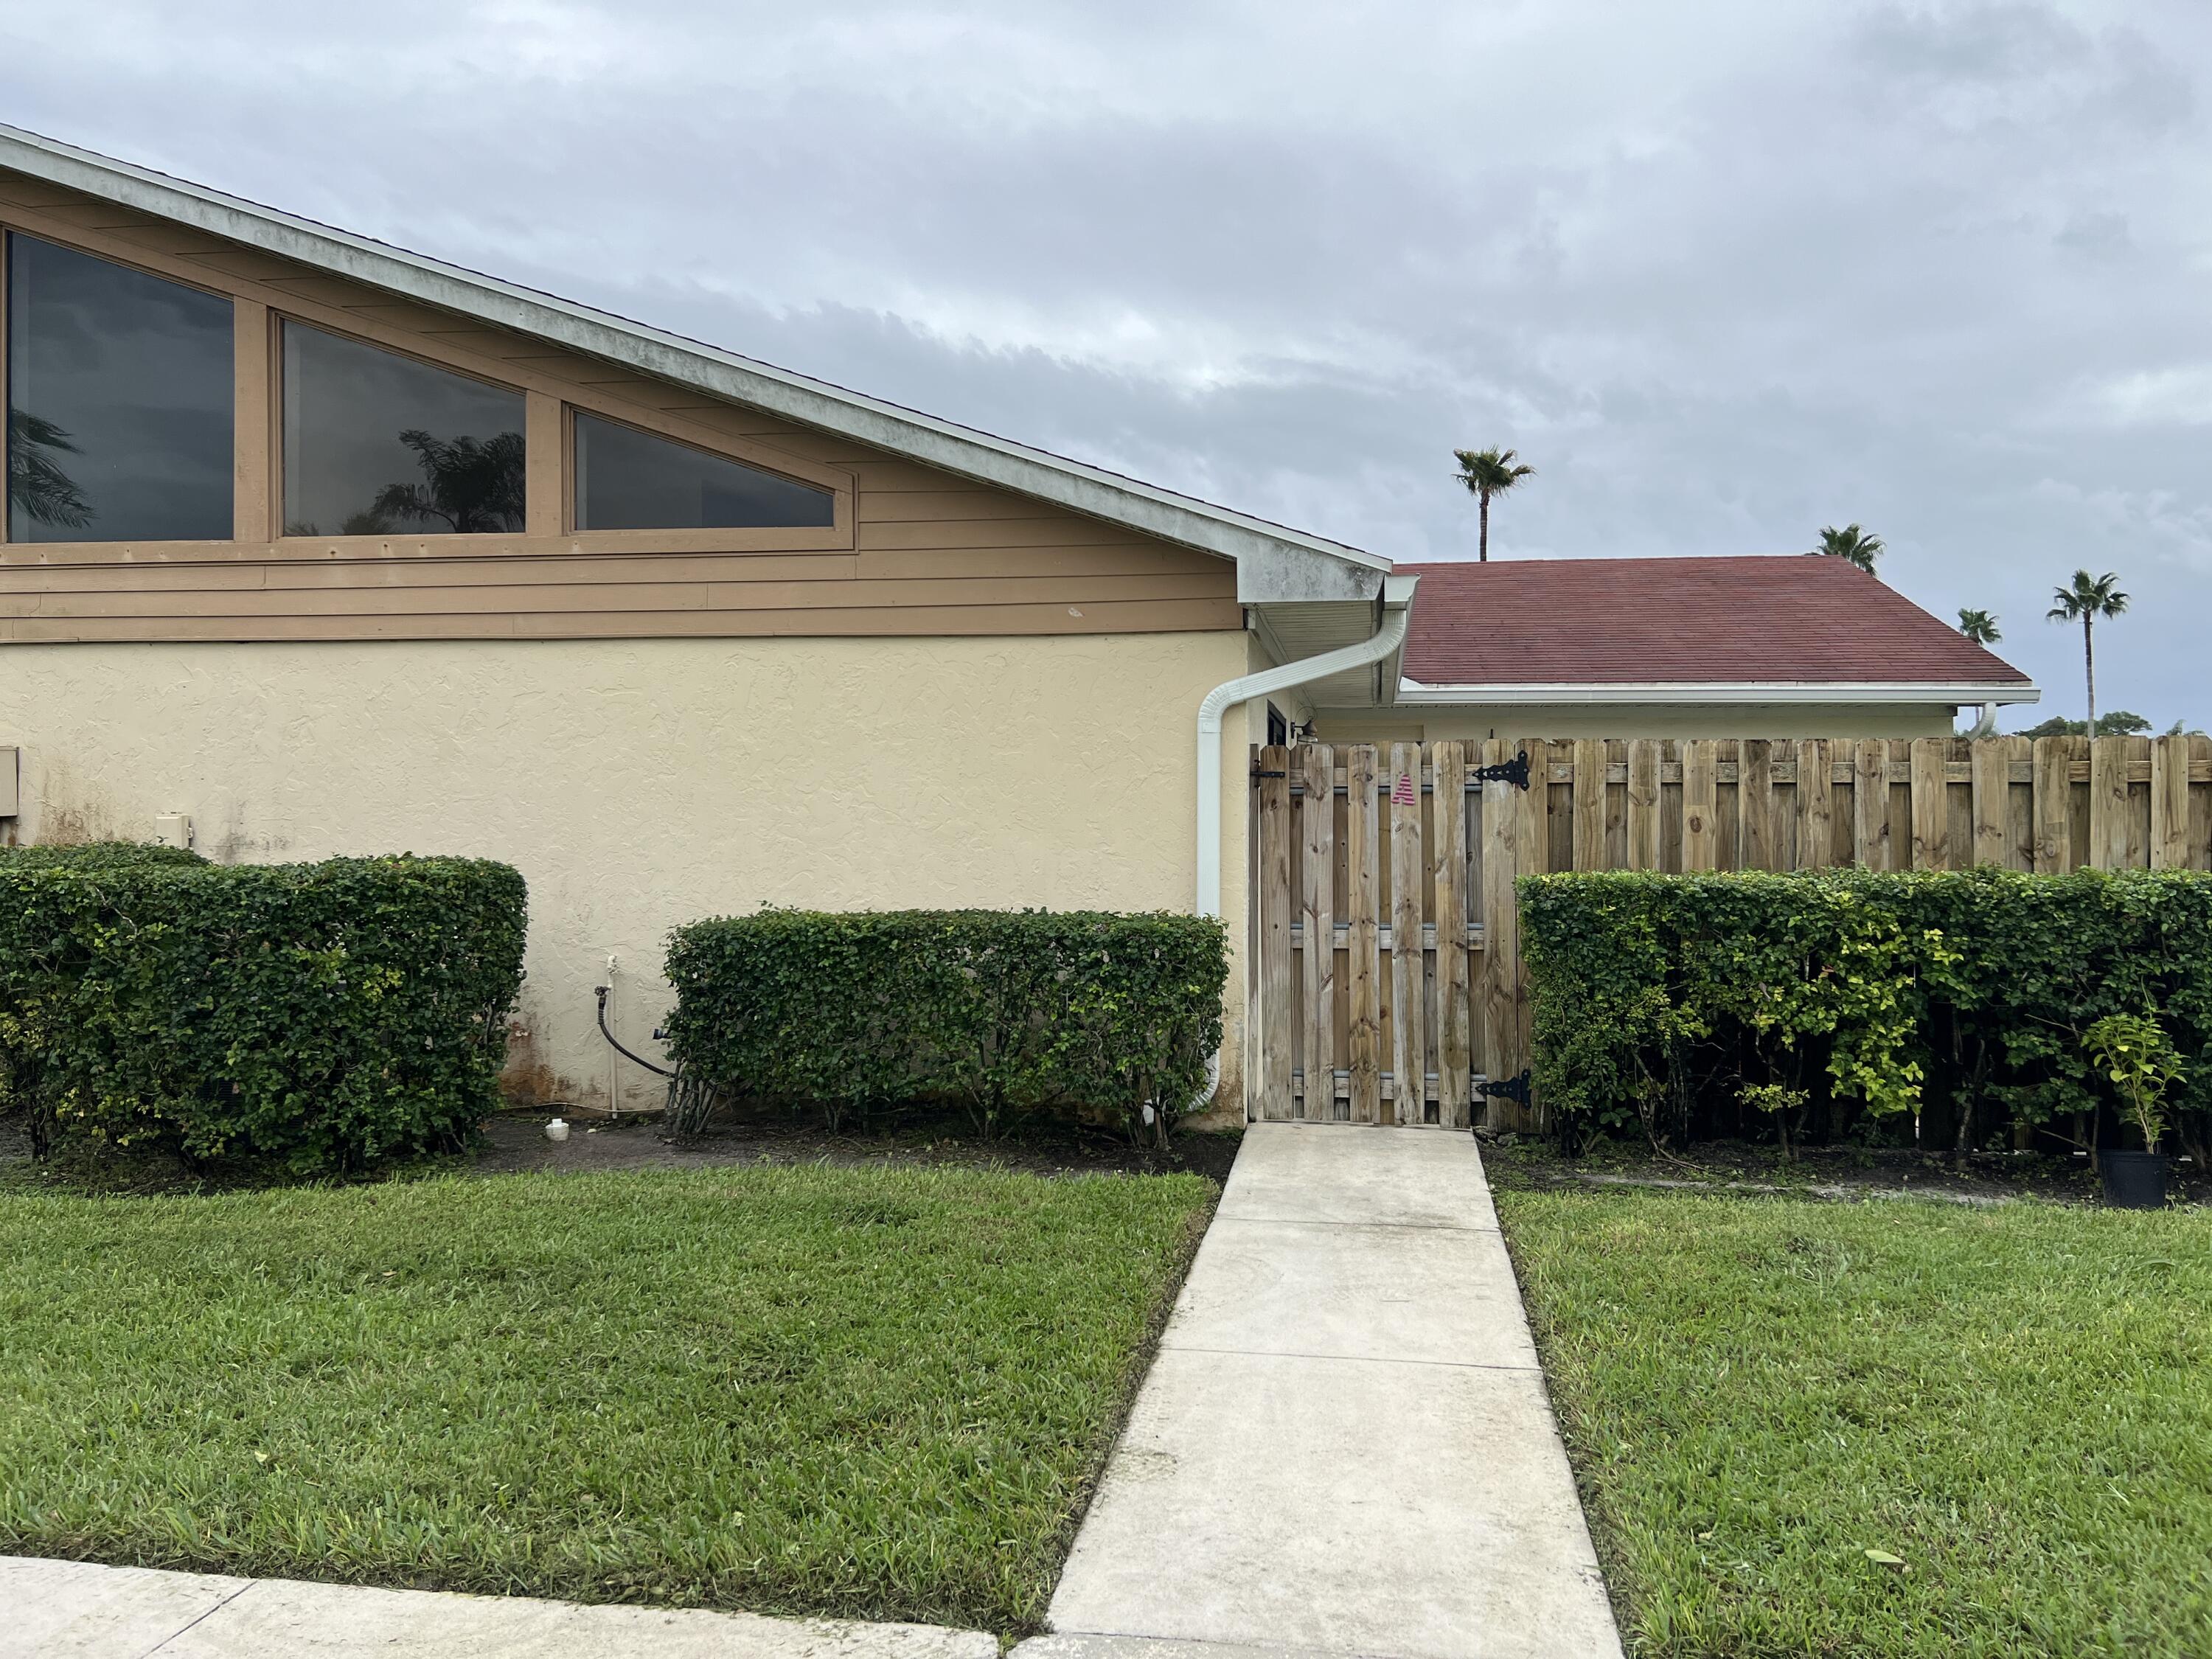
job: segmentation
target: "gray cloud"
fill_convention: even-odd
[[[1513,443],[1540,472],[1498,516],[1509,556],[1795,550],[1824,523],[1858,520],[1889,539],[1889,579],[1940,615],[1972,603],[2001,613],[2009,654],[2078,714],[2075,643],[2040,620],[2051,586],[2078,564],[2118,570],[2137,599],[2103,666],[2105,697],[2156,718],[2212,721],[2194,665],[2212,593],[2212,496],[2203,458],[2212,423],[2212,152],[2205,119],[2212,13],[2194,3],[1844,5],[1830,0],[1588,0],[1437,5],[875,3],[817,8],[652,1],[335,6],[94,0],[0,23],[0,92],[8,119],[1408,559],[1468,552],[1472,517],[1448,477],[1455,444]]]

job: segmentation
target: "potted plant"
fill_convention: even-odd
[[[2157,1150],[2165,1128],[2162,1108],[2167,1091],[2184,1076],[2182,1060],[2157,1022],[2148,1015],[2112,1014],[2099,1020],[2085,1032],[2082,1042],[2094,1064],[2107,1075],[2122,1100],[2126,1115],[2142,1133],[2142,1151],[2105,1150],[2099,1160],[2105,1201],[2117,1207],[2160,1208],[2166,1203],[2166,1158]]]

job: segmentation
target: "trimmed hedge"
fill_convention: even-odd
[[[682,1066],[725,1096],[821,1108],[834,1128],[848,1115],[921,1100],[964,1106],[982,1133],[997,1134],[1041,1112],[1124,1122],[1133,1137],[1164,1144],[1170,1121],[1197,1103],[1222,1034],[1221,999],[1227,970],[1225,933],[1219,921],[1168,914],[927,911],[828,913],[769,908],[747,917],[707,920],[673,932],[665,965],[679,1000],[666,1027],[671,1052]]]
[[[1856,1132],[1962,1150],[1987,1144],[2013,1124],[2036,1127],[2115,1103],[2082,1048],[2087,1029],[2109,1013],[2151,1014],[2180,1051],[2189,1072],[2172,1097],[2184,1143],[2203,1156],[2212,1101],[2212,876],[2178,872],[2077,872],[2041,877],[1985,867],[1966,872],[1874,873],[1863,870],[1676,876],[1623,872],[1522,877],[1517,884],[1534,1014],[1534,1083],[1563,1130],[1641,1127],[1656,1139],[1681,1140],[1742,1127],[1744,1108],[1769,1114],[1779,1131],[1833,1138]]]
[[[217,866],[177,849],[106,847],[0,852],[0,1110],[27,1115],[37,1148],[55,1134],[98,1148],[161,1147],[196,1160],[230,1156],[275,1159],[301,1175],[356,1170],[381,1158],[459,1146],[497,1103],[495,1079],[505,1058],[505,1018],[520,984],[527,896],[521,875],[504,864],[457,859],[339,859],[313,865]]]

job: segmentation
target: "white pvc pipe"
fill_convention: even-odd
[[[1376,632],[1365,641],[1228,681],[1211,690],[1201,701],[1197,724],[1197,915],[1218,918],[1221,915],[1221,742],[1226,709],[1257,696],[1290,689],[1382,660],[1398,649],[1405,638],[1415,579],[1390,578],[1386,586],[1385,613]]]

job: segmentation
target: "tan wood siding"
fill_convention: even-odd
[[[240,302],[239,540],[225,543],[0,544],[0,641],[101,641],[1069,634],[1233,629],[1241,626],[1233,562],[984,486],[549,344],[405,301],[341,278],[0,170],[0,224],[229,295]],[[289,316],[516,388],[530,396],[530,532],[521,536],[255,538],[272,532],[276,412],[271,382],[247,383],[269,358],[272,316]],[[568,473],[544,465],[560,404],[584,409],[837,491],[835,528],[576,533],[565,529]]]

